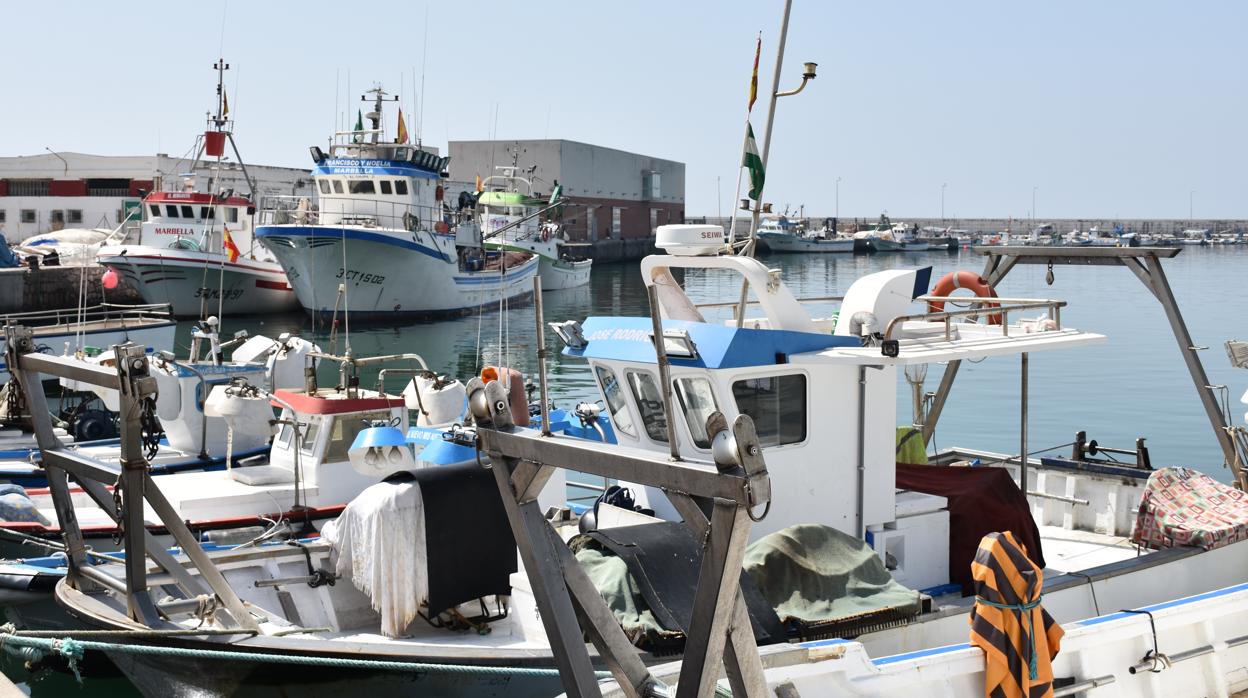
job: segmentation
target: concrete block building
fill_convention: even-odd
[[[9,242],[16,242],[31,236],[65,228],[114,228],[134,209],[140,206],[141,192],[177,188],[183,174],[195,172],[202,178],[216,164],[215,160],[194,161],[165,155],[109,156],[64,152],[0,158],[0,231]],[[246,164],[247,171],[256,183],[255,200],[267,195],[291,195],[312,196],[310,171],[305,169]],[[231,160],[222,162],[218,176],[221,187],[245,194],[248,188],[238,163]]]
[[[497,173],[495,167],[516,164],[523,169],[535,167],[531,176],[536,190],[548,195],[557,181],[571,204],[564,211],[564,222],[572,240],[595,243],[595,247],[642,247],[617,243],[648,242],[658,225],[684,222],[685,164],[671,160],[563,139],[540,140],[454,141],[449,142],[450,179],[459,182],[471,182]],[[626,252],[619,256],[635,256]]]

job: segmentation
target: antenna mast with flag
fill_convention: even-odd
[[[756,42],[756,50],[751,78],[747,108],[746,129],[746,135],[742,148],[742,156],[738,171],[736,192],[734,196],[733,213],[729,228],[729,247],[735,244],[736,212],[736,201],[740,200],[741,186],[740,168],[746,166],[746,161],[753,139],[753,134],[750,119],[752,108],[757,98],[758,69],[761,52],[761,31]],[[751,193],[755,188],[753,184],[753,170],[751,170],[752,184]],[[761,185],[758,189],[761,195]],[[748,254],[744,249],[743,253]]]

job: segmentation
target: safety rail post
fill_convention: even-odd
[[[555,468],[663,487],[702,546],[702,560],[677,694],[678,698],[713,697],[721,664],[736,695],[763,695],[766,688],[761,662],[739,584],[743,555],[754,508],[771,502],[770,482],[753,422],[743,414],[730,426],[718,411],[708,418],[707,429],[716,444],[714,465],[669,460],[646,450],[623,447],[604,449],[600,443],[515,428],[505,390],[498,381],[485,384],[475,377],[468,385],[468,402],[477,424],[478,449],[486,452],[551,644],[568,696],[601,696],[584,638],[587,634],[626,696],[666,696],[664,685],[651,675],[604,601],[549,521],[542,515],[537,498]]]

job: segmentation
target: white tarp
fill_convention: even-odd
[[[348,504],[339,517],[325,526],[322,535],[338,553],[336,572],[341,576],[350,578],[357,589],[369,597],[373,609],[381,615],[381,632],[388,637],[398,637],[416,617],[421,604],[428,595],[427,555],[423,501],[419,484],[415,482],[383,482],[369,487]]]

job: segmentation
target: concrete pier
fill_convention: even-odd
[[[143,302],[135,290],[122,279],[116,289],[104,290],[100,280],[105,268],[101,266],[78,267],[74,266],[41,267],[37,269],[20,268],[0,269],[0,314],[76,308],[80,304],[79,289],[81,282],[85,293],[85,299],[82,303],[89,306],[104,302],[138,304]]]

